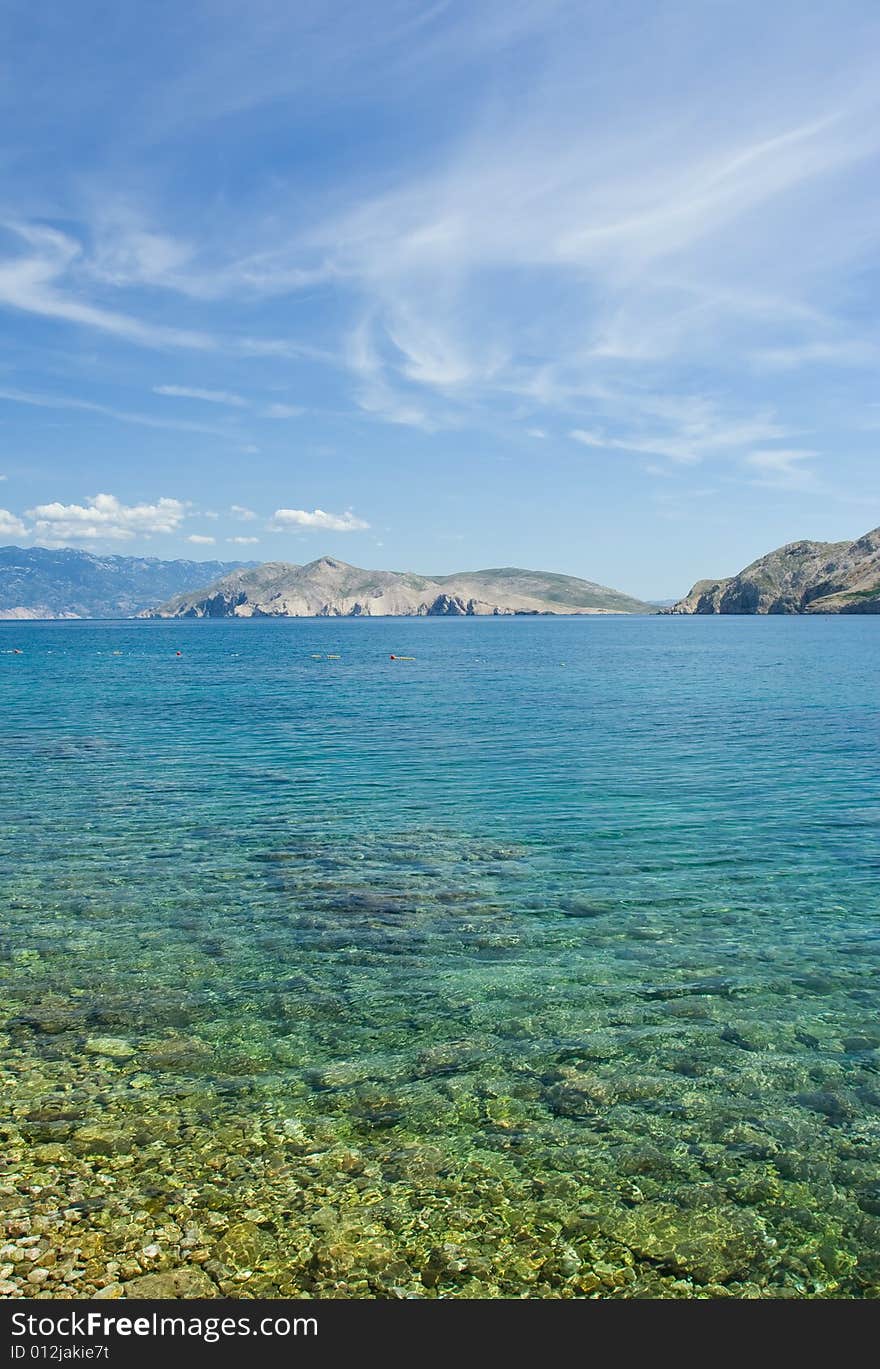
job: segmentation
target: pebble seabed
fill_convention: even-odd
[[[45,916],[46,882],[13,898],[5,954],[2,1202],[6,1241],[0,1249],[0,1291],[5,1297],[682,1298],[866,1297],[880,1292],[879,1036],[863,1029],[879,943],[868,941],[821,973],[805,972],[801,926],[752,952],[753,915],[737,908],[623,908],[574,896],[528,900],[530,850],[417,831],[357,843],[305,838],[250,852],[244,873],[217,870],[196,911],[186,890],[144,919],[129,904],[125,884],[83,897],[57,876],[54,912]],[[811,926],[817,945],[834,941],[834,913]],[[34,935],[36,897],[45,913]],[[715,973],[695,973],[702,955]]]

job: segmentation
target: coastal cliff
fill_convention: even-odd
[[[723,579],[698,581],[681,601],[660,612],[674,614],[735,614],[880,613],[880,531],[879,527],[852,542],[828,543],[802,541],[788,544],[756,560],[736,575]]]

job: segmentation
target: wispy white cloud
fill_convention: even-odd
[[[710,401],[697,396],[680,400],[641,395],[633,398],[628,419],[630,425],[634,419],[640,424],[631,434],[615,435],[579,428],[570,431],[571,440],[592,448],[665,457],[675,463],[694,464],[710,456],[734,454],[757,442],[772,441],[788,436],[790,430],[768,414],[732,418],[721,411]],[[650,423],[659,419],[665,424],[663,431],[651,430]]]
[[[220,428],[190,421],[157,418],[151,415],[116,409],[103,404],[74,397],[34,393],[5,388],[0,390],[0,399],[12,403],[51,410],[70,410],[97,414],[118,422],[162,430],[198,433],[236,441],[238,435]]]
[[[124,505],[115,495],[99,494],[86,500],[85,504],[64,504],[58,501],[39,505],[27,511],[27,516],[34,521],[34,531],[40,538],[50,538],[55,541],[108,539],[113,540],[129,540],[137,536],[172,533],[177,531],[186,514],[186,504],[176,499],[163,497],[153,504]]]
[[[275,511],[268,525],[271,531],[285,531],[295,528],[301,528],[339,532],[361,531],[370,527],[369,523],[357,517],[350,511],[340,514],[329,513],[319,509],[311,511],[281,508]]]
[[[752,50],[731,45],[721,82],[688,65],[690,48],[668,51],[672,72],[686,70],[690,81],[659,80],[652,42],[669,40],[663,17],[650,17],[619,51],[614,29],[597,28],[575,3],[516,5],[516,23],[493,3],[456,16],[440,5],[416,27],[430,50],[401,54],[378,42],[382,62],[444,80],[443,63],[497,55],[491,43],[541,39],[541,60],[528,68],[528,99],[521,99],[521,80],[500,81],[494,101],[474,110],[457,140],[430,142],[418,173],[389,170],[380,194],[365,193],[366,178],[341,179],[334,188],[335,213],[276,187],[271,210],[238,208],[200,226],[162,223],[161,207],[115,193],[94,194],[88,231],[80,237],[38,224],[13,224],[23,250],[0,266],[0,304],[74,322],[149,346],[180,347],[348,365],[361,411],[385,421],[436,432],[512,394],[576,408],[597,378],[716,356],[756,358],[773,367],[870,356],[871,345],[861,337],[817,338],[829,321],[807,298],[837,220],[826,187],[880,148],[869,62],[853,51],[832,77],[818,60],[819,47],[803,55],[823,81],[781,71],[772,99],[756,96]],[[330,292],[340,317],[352,319],[345,340],[324,346],[276,337],[190,328],[191,305],[245,299],[253,304],[319,288]],[[155,322],[106,305],[107,294],[142,301],[148,288],[165,290],[182,326]],[[158,385],[158,392],[243,408],[234,392]],[[623,104],[615,74],[622,59],[639,99]],[[328,53],[312,29],[299,39],[317,55],[314,82]],[[241,87],[231,48],[222,64],[232,90]],[[205,92],[206,74],[191,68],[183,86]],[[269,405],[262,417],[294,417],[297,405]],[[585,52],[594,61],[588,86],[580,79]],[[256,85],[238,111],[268,97]]]
[[[741,351],[744,318],[752,334],[799,319],[802,332],[809,311],[798,296],[805,282],[790,269],[802,258],[803,224],[798,222],[798,249],[779,271],[779,257],[796,198],[876,150],[880,137],[864,127],[865,89],[837,101],[793,99],[785,114],[723,132],[683,125],[680,111],[668,111],[649,137],[611,142],[589,124],[579,134],[549,113],[559,101],[532,101],[497,127],[484,126],[438,169],[358,207],[317,233],[315,240],[335,261],[339,279],[354,281],[370,303],[372,351],[364,355],[361,323],[351,337],[349,355],[360,380],[360,403],[393,418],[403,406],[420,414],[427,391],[459,399],[473,392],[511,388],[525,392],[547,365],[564,371],[577,357],[586,374],[603,366],[660,363],[726,346]],[[528,281],[543,277],[559,289],[567,282],[572,304],[535,315]],[[768,237],[766,216],[758,232],[749,218],[773,205],[773,232]],[[743,269],[751,271],[751,289],[736,290]]]
[[[252,521],[256,520],[258,516],[256,512],[244,506],[234,504],[230,506],[230,512],[233,516],[242,521]]]
[[[258,537],[240,536],[233,536],[226,539],[228,543],[239,545],[247,545],[258,544],[260,539]]]
[[[816,484],[815,471],[804,467],[803,463],[813,460],[820,454],[816,451],[804,449],[766,449],[752,451],[745,458],[747,464],[759,473],[759,479],[754,482],[767,487],[798,490],[814,488]]]
[[[281,420],[295,418],[301,416],[305,411],[301,406],[297,406],[281,403],[273,403],[266,407],[262,412],[262,416],[268,418]]]
[[[613,439],[603,438],[598,432],[577,428],[570,431],[570,438],[582,445],[595,448],[603,448],[608,446],[610,441],[613,446]]]
[[[302,416],[307,411],[301,406],[277,402],[261,406],[235,392],[171,385],[153,386],[153,392],[161,396],[199,401],[239,409],[248,408],[253,410],[257,417],[275,420],[285,420]],[[260,449],[249,443],[243,450],[255,453]]]
[[[197,545],[211,545],[215,543],[217,539],[213,536],[200,534],[189,534],[186,539],[189,543]]]
[[[876,366],[880,358],[880,345],[866,340],[850,340],[841,341],[808,341],[782,346],[759,349],[754,352],[753,359],[758,365],[788,370],[807,366],[848,368],[853,367]]]
[[[197,247],[191,242],[149,225],[131,203],[116,196],[103,195],[93,207],[90,255],[82,261],[82,270],[90,279],[119,288],[128,288],[141,285],[179,289],[186,280],[197,254]]]
[[[0,220],[0,228],[28,249],[0,258],[0,307],[75,325],[115,337],[141,347],[160,350],[179,349],[244,357],[272,356],[281,359],[311,359],[326,364],[339,364],[332,352],[285,338],[244,336],[233,331],[215,332],[159,323],[89,300],[97,285],[104,293],[109,286],[130,297],[136,287],[163,287],[174,295],[227,298],[230,293],[217,278],[214,291],[193,289],[191,277],[171,272],[170,265],[179,263],[186,253],[161,234],[140,231],[123,235],[115,244],[115,256],[88,254],[83,242],[50,226],[24,221]],[[191,392],[190,397],[206,399],[207,393]],[[158,388],[158,393],[173,393],[170,389]]]
[[[373,327],[370,318],[363,318],[349,336],[346,352],[349,367],[356,379],[355,401],[363,411],[391,423],[418,428],[429,433],[437,430],[437,424],[429,415],[424,405],[402,395],[388,379],[386,367],[374,344],[372,336]]]
[[[58,286],[58,282],[72,269],[81,253],[81,247],[75,240],[55,230],[26,224],[6,223],[6,228],[25,241],[33,251],[0,261],[0,306],[88,327],[144,346],[213,350],[216,341],[206,333],[145,322],[134,317],[90,303]]]
[[[248,402],[241,396],[233,392],[177,386],[173,385],[160,385],[153,387],[153,392],[162,396],[188,399],[238,408],[245,407]]]

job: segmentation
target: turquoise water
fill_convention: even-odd
[[[306,621],[1,625],[0,1022],[8,1115],[0,1197],[8,1223],[0,1290],[48,1296],[180,1291],[253,1296],[508,1297],[875,1296],[880,1288],[880,926],[879,633],[871,618],[598,618]]]

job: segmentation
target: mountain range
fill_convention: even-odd
[[[247,563],[238,562],[165,560],[114,555],[98,556],[78,549],[0,546],[0,619],[107,618],[130,618],[178,593],[198,587]]]
[[[733,614],[880,613],[880,532],[878,528],[851,542],[795,541],[761,557],[734,576],[699,580],[685,597],[674,603],[643,602],[616,590],[576,577],[509,567],[435,576],[361,569],[326,555],[307,564],[170,560],[113,555],[101,556],[72,548],[0,547],[0,619],[175,617],[192,618],[314,616],[461,616],[531,614]]]
[[[880,527],[851,542],[834,543],[803,541],[788,544],[756,560],[736,575],[723,579],[698,581],[681,601],[660,612],[676,614],[727,614],[880,613]]]
[[[657,611],[641,601],[607,587],[573,577],[513,568],[493,569],[430,577],[411,573],[365,570],[326,555],[303,566],[278,561],[232,571],[200,591],[179,593],[147,616],[198,618],[239,617],[362,616],[472,616],[481,615],[649,613]]]

